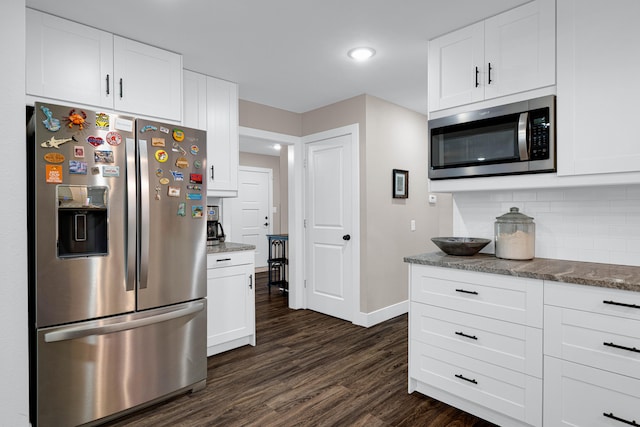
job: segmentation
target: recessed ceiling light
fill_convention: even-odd
[[[358,47],[350,50],[347,55],[351,58],[357,61],[364,61],[374,56],[376,52],[373,48],[367,47]]]

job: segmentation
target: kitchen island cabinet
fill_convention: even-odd
[[[535,258],[530,261],[502,260],[486,254],[457,257],[438,252],[405,257],[410,266],[409,363],[409,392],[418,391],[500,425],[590,426],[631,424],[639,418],[640,390],[640,267]]]
[[[255,346],[256,342],[255,324],[254,247],[250,245],[245,245],[229,243],[222,243],[216,247],[209,247],[207,258],[207,357],[245,345]]]
[[[31,9],[26,9],[26,91],[27,95],[78,104],[158,118],[180,123],[182,114],[182,55],[131,40],[71,21]]]

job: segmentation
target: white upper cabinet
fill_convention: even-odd
[[[114,75],[116,79],[114,83],[116,89],[114,106],[116,110],[132,113],[136,113],[178,121],[182,119],[182,59],[181,55],[114,35]]]
[[[537,0],[435,39],[429,43],[429,62],[428,66],[429,78],[429,111],[440,110],[535,89],[555,84],[555,0]]]
[[[239,137],[238,84],[190,71],[184,70],[184,113],[183,122],[185,126],[207,130],[207,195],[214,197],[236,197],[238,189]]]
[[[103,31],[30,9],[26,9],[26,94],[30,95],[126,112],[180,122],[182,113],[182,59],[181,55],[113,35]]]
[[[206,87],[207,76],[188,70],[183,70],[183,126],[205,130],[207,129],[207,102],[206,98],[207,94]]]
[[[640,139],[636,130],[638,120],[634,105],[640,97],[640,81],[637,74],[640,69],[640,56],[637,51],[640,44],[640,28],[637,24],[637,19],[640,14],[640,3],[636,0],[617,0],[614,4],[593,0],[563,0],[558,2],[558,33],[557,37],[558,57],[558,100],[557,107],[558,175],[608,174],[618,172],[640,172]],[[633,182],[639,182],[637,175]]]
[[[107,108],[113,108],[113,39],[112,34],[46,14],[30,9],[26,9],[26,94],[70,101]]]
[[[238,88],[237,84],[207,76],[207,160],[208,164],[207,179],[207,192],[209,196],[230,197],[236,197],[238,189],[239,141],[239,133]]]

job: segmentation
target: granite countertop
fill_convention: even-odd
[[[515,276],[610,288],[640,292],[640,267],[598,263],[571,261],[541,258],[525,261],[506,260],[497,258],[493,255],[480,253],[472,256],[451,256],[439,251],[404,257],[404,261],[408,263],[436,266],[458,269]]]
[[[207,254],[212,254],[238,251],[255,250],[256,247],[253,245],[241,243],[226,242],[222,242],[217,245],[207,245]]]

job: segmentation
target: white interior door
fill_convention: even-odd
[[[351,135],[342,135],[307,144],[306,149],[307,166],[306,171],[306,279],[307,308],[352,322],[354,310],[354,284],[352,279],[354,266],[353,243],[350,239],[357,232],[353,228],[352,196],[353,198],[351,168],[352,162]]]
[[[272,206],[272,193],[273,173],[271,169],[240,166],[238,173],[238,198],[227,199],[231,206],[232,220],[229,240],[253,245],[256,247],[255,254],[255,267],[267,267],[268,247],[267,234],[271,234],[272,226],[272,218],[270,206]]]

